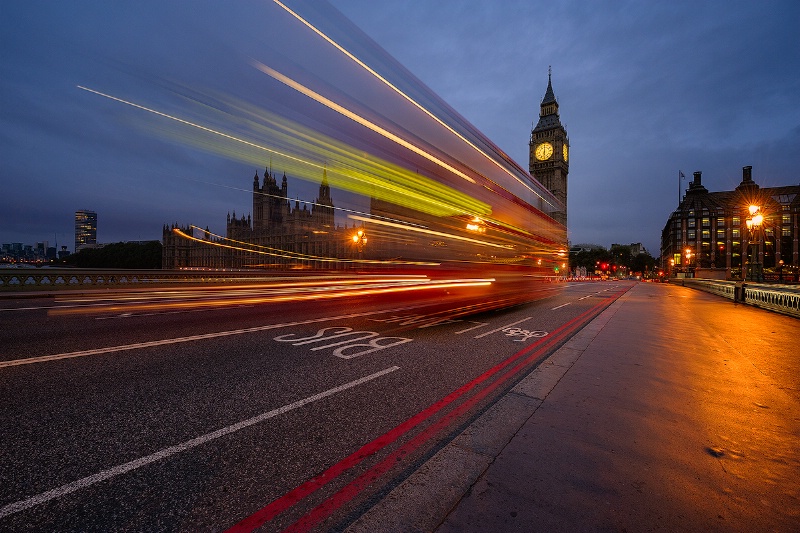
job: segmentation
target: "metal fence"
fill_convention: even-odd
[[[675,280],[679,284],[719,295],[739,303],[743,303],[800,318],[800,290],[797,286],[713,280],[694,278],[687,278],[682,280]]]
[[[56,268],[2,268],[0,272],[0,293],[17,292],[32,292],[113,288],[141,288],[211,283],[242,283],[250,281],[261,281],[270,277],[272,273],[261,271],[200,271],[144,270],[82,269]]]

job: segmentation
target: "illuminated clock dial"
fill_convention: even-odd
[[[536,159],[543,161],[548,159],[552,156],[553,152],[553,146],[548,142],[544,142],[536,147],[535,154]]]
[[[564,161],[568,161],[568,148],[566,144],[564,144],[563,147],[563,157]]]

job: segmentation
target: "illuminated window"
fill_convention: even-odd
[[[702,239],[705,241],[710,240],[711,236],[710,230],[702,230]]]
[[[702,221],[702,226],[705,227],[710,227],[710,218],[703,218]]]
[[[716,233],[717,239],[724,239],[725,237],[725,230],[723,229],[717,229],[717,231]]]
[[[740,238],[740,230],[738,229],[733,229],[732,232],[732,236],[735,240],[736,239]]]
[[[791,223],[791,215],[789,214],[783,214],[782,217],[782,224],[786,225],[790,225]]]
[[[696,238],[696,231],[694,230],[690,230],[687,232],[687,236],[688,240],[695,240]]]
[[[687,220],[688,227],[693,228],[694,228],[696,224],[696,220],[693,218],[691,218]]]
[[[782,236],[785,237],[791,237],[791,228],[789,227],[783,227],[782,230]]]
[[[735,226],[739,226],[741,225],[740,218],[741,217],[735,216],[733,217],[732,218],[732,225]]]

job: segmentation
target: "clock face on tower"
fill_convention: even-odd
[[[544,142],[536,147],[535,152],[535,156],[537,160],[544,161],[548,159],[552,156],[554,150],[552,145],[548,142]]]
[[[563,158],[565,162],[568,161],[568,148],[566,144],[564,144],[563,147]]]

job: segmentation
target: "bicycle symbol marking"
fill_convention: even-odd
[[[532,338],[541,338],[549,334],[545,331],[523,329],[518,327],[508,327],[501,330],[506,336],[514,338],[514,342],[524,342]]]

